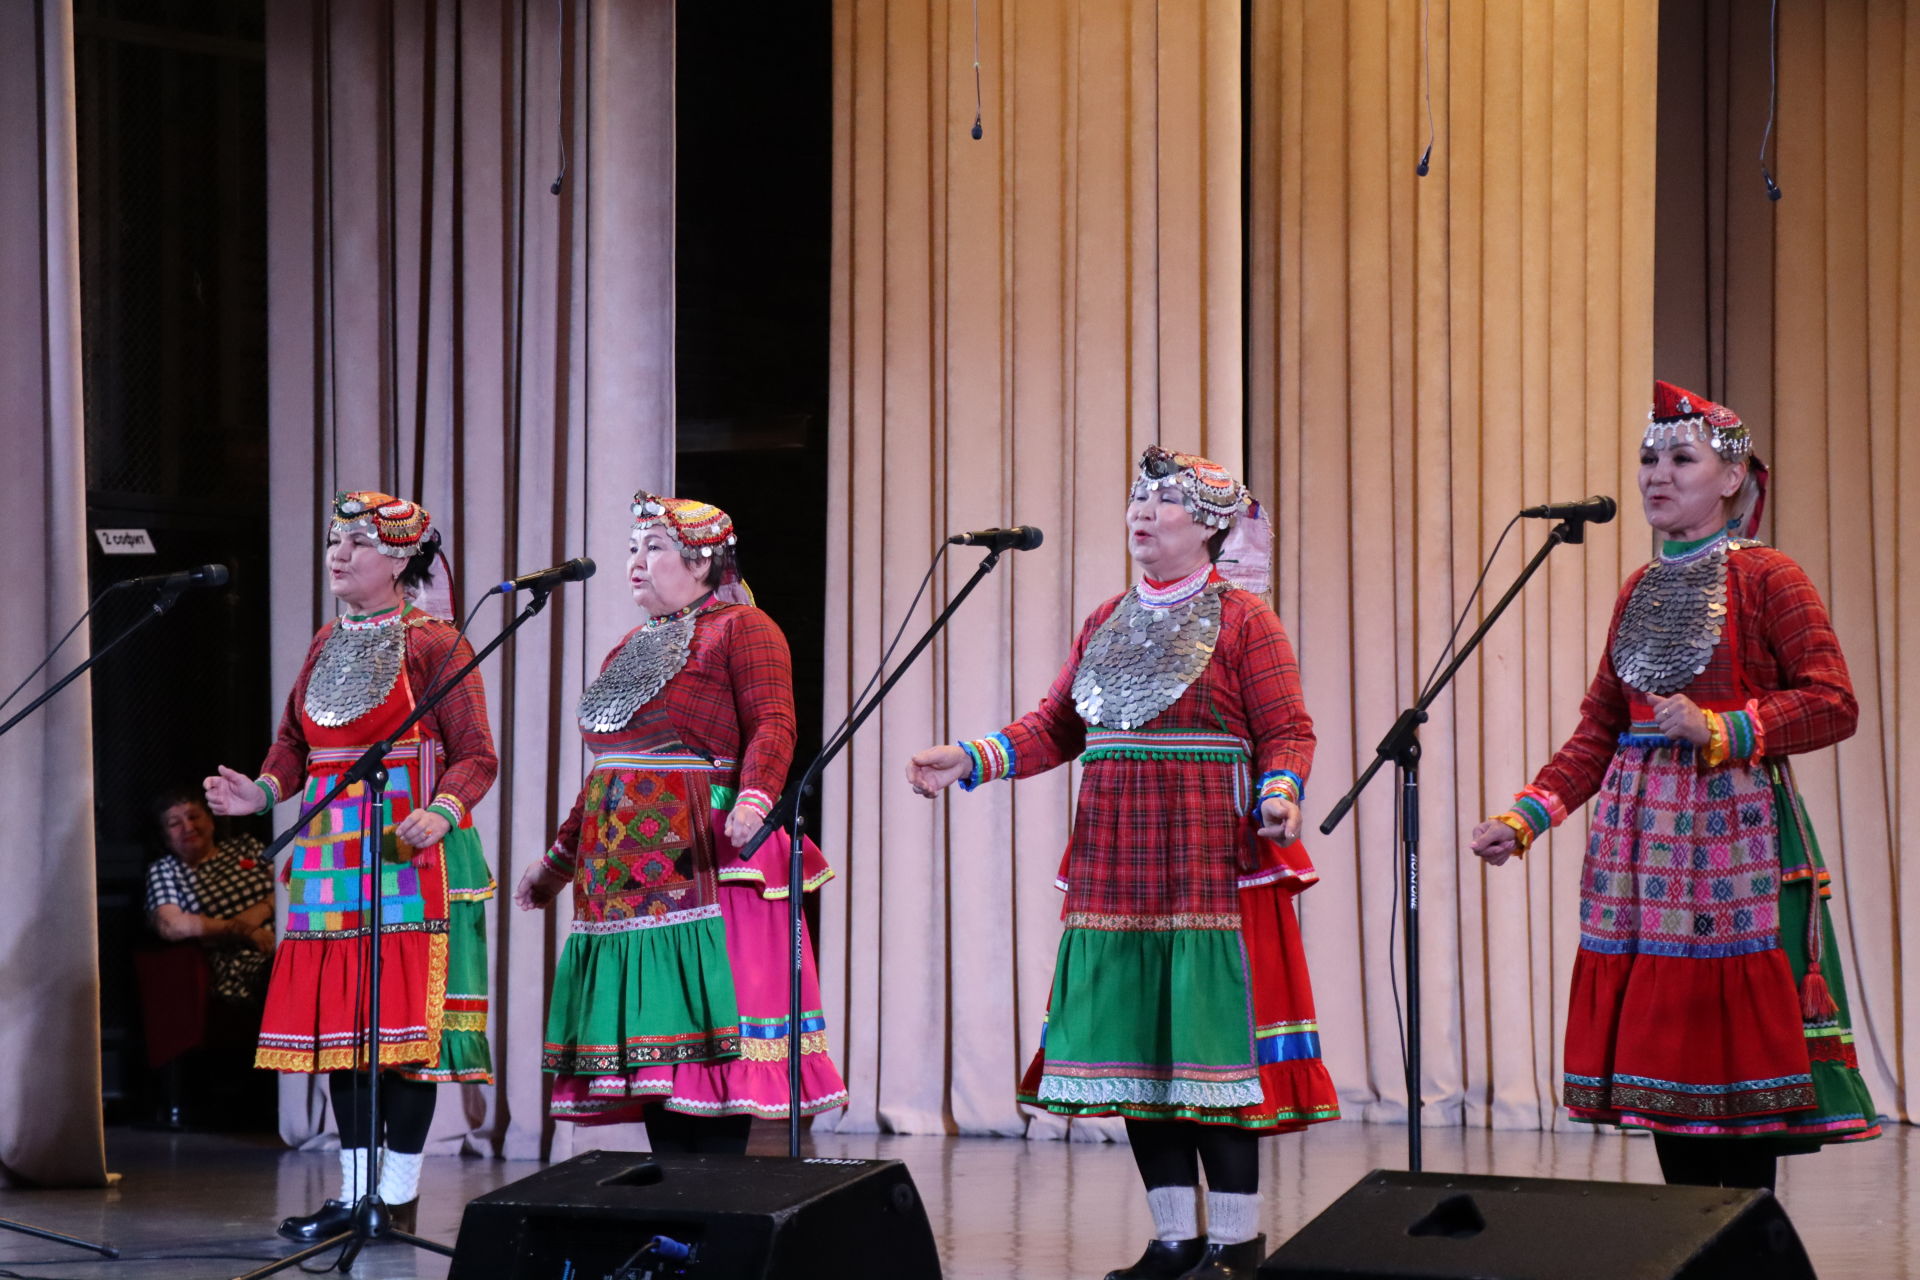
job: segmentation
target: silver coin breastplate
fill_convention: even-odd
[[[399,621],[370,627],[354,627],[340,621],[329,633],[311,670],[304,697],[304,711],[315,724],[329,728],[347,725],[382,705],[391,694],[405,664],[407,626]]]
[[[697,614],[646,626],[634,632],[581,696],[577,713],[579,726],[586,732],[614,732],[624,727],[641,707],[652,700],[687,663]]]
[[[1645,693],[1664,697],[1680,691],[1705,671],[1724,634],[1728,610],[1727,563],[1729,550],[1756,544],[1723,539],[1694,557],[1655,561],[1640,578],[1622,614],[1610,654],[1622,682]]]
[[[1188,601],[1165,608],[1151,607],[1140,601],[1137,589],[1130,591],[1090,639],[1071,686],[1077,711],[1089,726],[1128,730],[1140,728],[1169,708],[1206,669],[1218,640],[1224,584],[1213,584]]]

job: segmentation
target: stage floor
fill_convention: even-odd
[[[109,1166],[124,1177],[108,1191],[0,1191],[0,1216],[118,1246],[125,1256],[118,1262],[0,1231],[0,1275],[72,1280],[167,1280],[234,1276],[292,1249],[271,1234],[280,1217],[308,1210],[336,1188],[338,1164],[334,1153],[295,1154],[263,1138],[158,1134],[114,1128],[108,1135]],[[809,1154],[894,1158],[906,1161],[928,1206],[949,1280],[1056,1280],[1099,1276],[1131,1261],[1150,1233],[1145,1207],[1125,1145],[958,1138],[825,1135],[810,1144]],[[1876,1142],[1784,1161],[1780,1194],[1822,1277],[1920,1278],[1914,1190],[1920,1147],[1914,1128],[1895,1125]],[[1264,1143],[1265,1226],[1270,1247],[1311,1218],[1371,1168],[1405,1166],[1405,1132],[1398,1127],[1337,1123]],[[1429,1170],[1654,1182],[1658,1171],[1650,1141],[1608,1133],[1500,1133],[1426,1130],[1425,1164]],[[444,1158],[426,1162],[419,1224],[422,1234],[451,1244],[467,1200],[536,1171],[536,1163]],[[351,1273],[366,1279],[445,1276],[446,1259],[388,1244],[367,1249]],[[755,1134],[754,1154],[784,1154],[784,1130],[772,1125]]]

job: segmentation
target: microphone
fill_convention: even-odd
[[[583,557],[570,560],[561,565],[517,577],[493,587],[489,594],[510,594],[519,590],[532,590],[549,591],[562,583],[582,581],[595,574],[596,566],[593,560]]]
[[[1537,518],[1582,521],[1593,523],[1606,523],[1614,520],[1618,507],[1612,497],[1596,495],[1577,502],[1545,504],[1522,509],[1519,514],[1524,518]]]
[[[997,553],[1006,550],[1030,550],[1042,545],[1043,533],[1039,528],[1031,526],[1017,526],[1010,528],[998,528],[975,531],[953,535],[946,541],[952,545],[984,546]]]
[[[217,588],[225,585],[229,579],[229,571],[225,565],[207,564],[193,569],[167,574],[150,575],[122,580],[111,585],[113,589],[138,587],[177,592],[195,588]]]

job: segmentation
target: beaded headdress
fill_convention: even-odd
[[[1168,452],[1157,445],[1149,445],[1141,456],[1134,489],[1142,485],[1150,490],[1169,485],[1177,486],[1182,492],[1184,504],[1196,521],[1213,528],[1226,529],[1236,516],[1246,509],[1251,500],[1245,487],[1233,479],[1221,465],[1198,455]]]
[[[1195,521],[1207,527],[1229,531],[1216,564],[1222,576],[1241,588],[1264,596],[1270,585],[1272,530],[1264,508],[1218,463],[1197,455],[1167,451],[1157,445],[1149,445],[1141,456],[1134,490],[1144,485],[1149,491],[1172,484],[1181,491],[1183,504]]]
[[[1684,443],[1705,444],[1726,462],[1747,461],[1750,482],[1735,499],[1736,510],[1728,525],[1740,537],[1754,537],[1765,503],[1770,471],[1753,449],[1752,437],[1741,419],[1731,409],[1669,383],[1655,381],[1653,405],[1641,447],[1661,449]]]
[[[1667,382],[1655,381],[1654,399],[1642,447],[1665,448],[1684,443],[1707,444],[1726,461],[1734,461],[1750,456],[1752,448],[1751,437],[1741,419],[1730,409]]]
[[[696,500],[662,496],[640,490],[635,493],[632,503],[634,531],[659,527],[689,555],[695,555],[710,560],[738,544],[733,522],[726,512],[714,505]],[[752,596],[740,576],[731,556],[726,556],[721,579],[714,592],[719,598],[739,603],[752,604]]]
[[[409,560],[423,553],[432,553],[441,568],[441,580],[422,586],[403,587],[403,593],[418,608],[442,619],[455,616],[453,569],[441,546],[442,534],[433,527],[430,514],[419,504],[376,491],[354,491],[335,494],[330,528],[342,537],[356,532],[368,537],[377,553],[394,559]]]
[[[432,523],[429,513],[418,504],[375,491],[354,491],[335,494],[331,527],[338,534],[362,533],[371,538],[377,551],[392,558],[409,559],[428,548],[425,540]]]
[[[661,527],[688,552],[710,558],[723,548],[737,543],[732,520],[724,511],[711,504],[694,500],[660,496],[641,490],[634,495],[632,507],[634,529]]]

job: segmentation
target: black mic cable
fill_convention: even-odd
[[[1777,105],[1778,80],[1777,65],[1778,35],[1777,31],[1778,13],[1778,0],[1773,0],[1770,8],[1769,43],[1770,80],[1769,85],[1769,114],[1759,154],[1759,162],[1768,199],[1777,203],[1782,197],[1783,193],[1771,173],[1767,163],[1767,152],[1774,128]]]
[[[1431,0],[1424,0],[1422,27],[1422,39],[1425,89],[1425,108],[1429,134],[1426,146],[1416,166],[1416,175],[1423,178],[1429,174],[1430,161],[1436,137],[1432,109],[1430,26]]]
[[[12,691],[0,703],[0,709],[4,709],[53,659],[57,653],[87,619],[102,600],[122,584],[113,583],[102,589],[93,596],[83,614],[68,629],[42,659]]]
[[[882,677],[891,658],[928,587],[935,572],[948,549],[951,541],[942,541],[912,600],[873,674],[858,694],[850,700],[848,712],[834,729],[821,737],[822,748],[836,739],[851,721],[859,706]]]
[[[561,159],[560,168],[550,187],[550,194],[557,196],[561,194],[564,179],[569,167],[566,133],[565,50],[565,0],[556,0],[556,84],[557,132]]]
[[[983,138],[983,118],[979,29],[979,0],[973,0],[972,12],[973,20],[973,68],[976,96],[976,116],[970,131],[972,139],[979,140]]]

